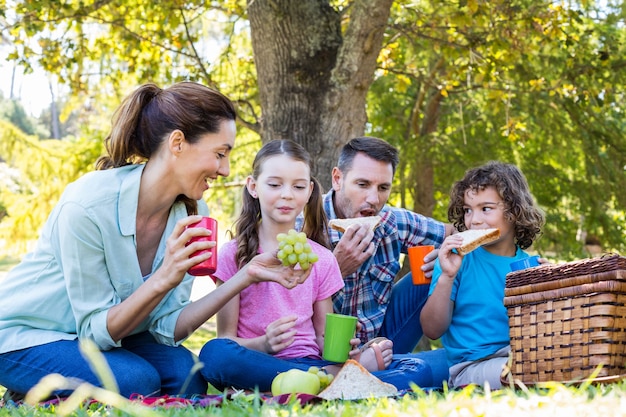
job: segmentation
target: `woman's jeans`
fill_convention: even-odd
[[[148,396],[187,394],[206,394],[207,384],[198,373],[191,374],[192,368],[197,361],[196,356],[184,347],[173,347],[157,343],[148,332],[123,338],[122,347],[102,352],[116,380],[121,395],[129,397],[133,394]],[[10,390],[24,395],[45,376],[52,373],[57,373],[76,381],[77,385],[84,381],[102,388],[101,382],[81,353],[78,340],[59,341],[11,352],[0,354],[0,384]],[[64,389],[53,392],[56,396],[67,396],[73,391]]]
[[[269,354],[246,348],[229,339],[216,338],[208,341],[202,349],[199,356],[204,365],[201,372],[205,379],[218,390],[223,390],[229,387],[251,390],[257,388],[262,392],[270,391],[272,381],[277,374],[294,368],[306,371],[311,366],[321,367],[336,363],[318,359],[305,358],[293,359],[281,359]],[[436,351],[422,352],[414,354],[394,355],[392,362],[386,370],[371,372],[383,381],[394,385],[399,389],[409,389],[412,382],[422,388],[433,387],[441,387],[443,379],[447,379],[447,365],[444,376],[433,373],[430,363],[446,362],[445,353],[442,348]]]

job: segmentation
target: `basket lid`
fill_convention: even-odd
[[[506,288],[513,288],[527,285],[559,280],[576,277],[593,276],[607,272],[619,270],[626,270],[626,258],[617,254],[608,254],[597,258],[593,258],[574,261],[562,264],[552,264],[511,272],[506,275]]]

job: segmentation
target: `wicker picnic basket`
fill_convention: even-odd
[[[569,382],[587,379],[600,368],[598,373],[593,375],[596,381],[611,381],[621,379],[626,371],[626,258],[618,255],[606,255],[599,258],[588,259],[556,265],[546,265],[513,272],[507,274],[504,303],[509,315],[511,347],[511,363],[510,376],[515,380],[528,384],[550,381]]]

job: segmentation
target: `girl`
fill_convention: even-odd
[[[153,84],[144,84],[128,96],[116,112],[111,132],[106,139],[107,154],[98,160],[96,171],[87,174],[68,186],[44,226],[34,251],[12,270],[2,283],[3,295],[0,299],[0,384],[6,387],[8,396],[16,398],[30,390],[44,376],[55,372],[79,383],[85,381],[101,387],[101,383],[79,351],[79,340],[90,339],[102,351],[122,395],[206,394],[207,385],[203,378],[191,372],[198,359],[180,343],[238,292],[248,285],[265,280],[275,281],[289,288],[306,279],[307,272],[285,267],[270,253],[255,257],[225,285],[193,303],[189,300],[193,277],[185,272],[192,266],[207,259],[208,253],[189,258],[194,252],[214,246],[215,242],[196,242],[186,246],[191,237],[210,234],[204,228],[185,228],[209,213],[203,196],[212,180],[229,174],[229,156],[235,140],[235,109],[231,101],[220,93],[197,83],[181,82],[164,90]],[[53,393],[62,396],[72,393],[70,389]]]
[[[248,177],[244,191],[242,212],[235,224],[236,236],[220,250],[218,268],[214,275],[218,286],[226,285],[238,271],[259,253],[276,252],[278,247],[277,235],[295,228],[297,216],[304,211],[303,230],[319,260],[310,267],[311,272],[308,280],[294,289],[286,290],[278,285],[264,283],[247,288],[225,305],[218,315],[218,339],[211,340],[201,349],[200,358],[206,365],[201,372],[208,381],[220,391],[226,388],[270,390],[272,380],[278,373],[294,368],[306,370],[313,365],[325,368],[329,373],[336,373],[340,367],[321,359],[326,314],[333,312],[331,296],[344,286],[336,259],[328,247],[326,217],[322,208],[320,186],[310,174],[311,158],[304,148],[291,140],[274,140],[265,144],[255,157],[252,175]],[[367,369],[374,371],[388,366],[392,356],[392,342],[385,339],[379,346],[350,351],[353,357],[357,357]],[[354,338],[351,343],[358,344],[360,339]]]
[[[453,251],[462,245],[462,238],[452,235],[445,239],[440,249],[429,291],[429,297],[421,313],[421,322],[426,336],[433,339],[441,338],[446,351],[450,370],[450,386],[459,386],[475,383],[480,385],[488,383],[491,388],[501,387],[500,377],[510,349],[508,315],[503,303],[506,274],[511,271],[510,264],[529,255],[522,250],[529,247],[539,235],[544,222],[544,215],[535,203],[523,173],[514,165],[496,162],[489,162],[483,166],[467,171],[464,178],[452,187],[448,216],[458,230],[497,228],[501,230],[499,239],[476,249],[463,257]]]

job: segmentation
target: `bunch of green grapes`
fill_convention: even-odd
[[[319,259],[317,254],[313,252],[310,244],[308,243],[306,234],[303,232],[298,232],[292,229],[285,233],[280,233],[276,236],[279,243],[279,249],[277,256],[285,266],[290,266],[298,264],[304,270],[308,269],[310,265],[314,263]]]
[[[334,377],[332,374],[328,374],[323,370],[318,367],[314,366],[311,366],[308,370],[308,372],[317,375],[317,376],[320,381],[320,391],[321,391],[327,387],[332,381]]]

